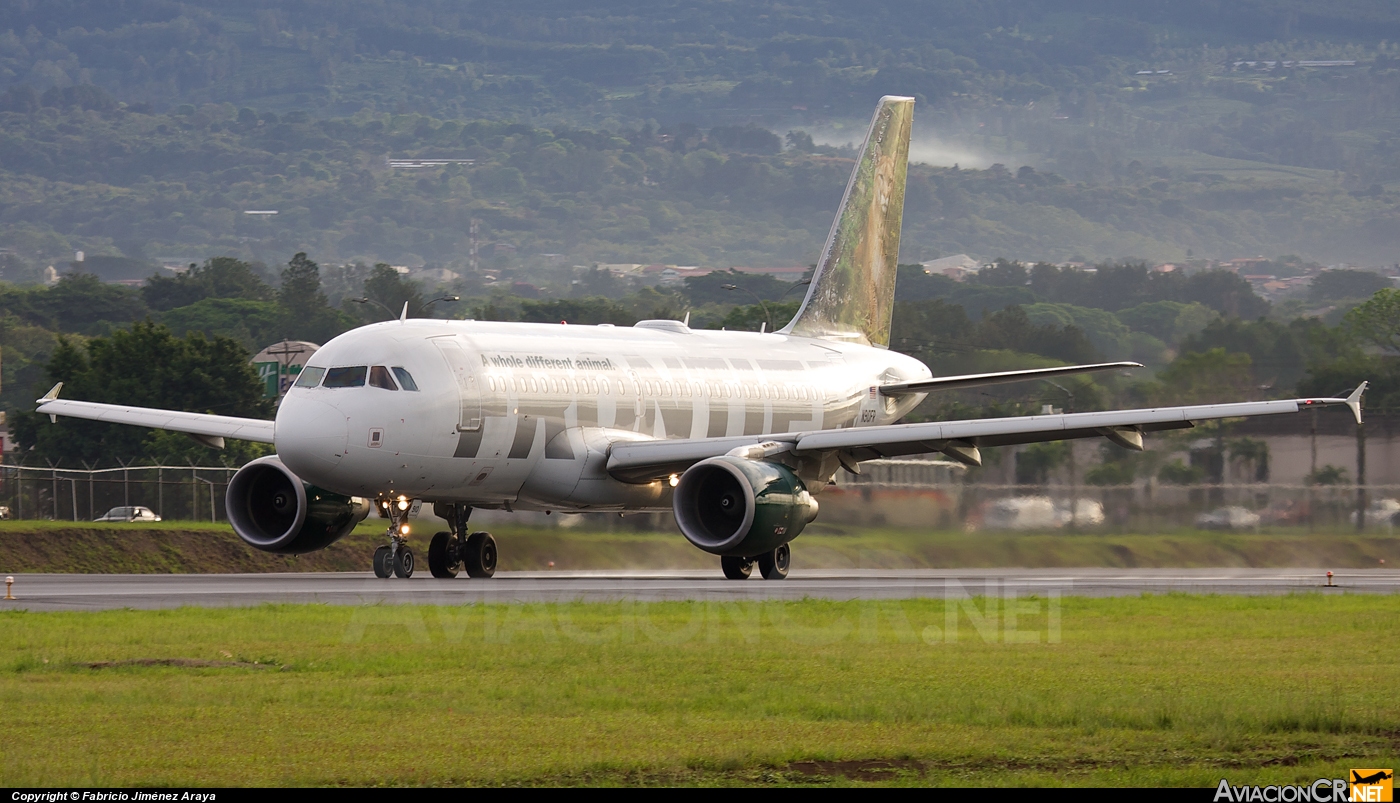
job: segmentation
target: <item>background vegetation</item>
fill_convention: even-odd
[[[802,289],[754,275],[717,274],[670,288],[638,288],[597,263],[679,263],[713,267],[810,264],[821,246],[875,98],[884,93],[913,94],[921,101],[906,206],[895,345],[945,373],[1104,359],[1134,359],[1149,364],[1130,381],[1107,376],[934,397],[910,418],[970,415],[1336,392],[1370,378],[1369,410],[1389,410],[1400,402],[1391,296],[1382,276],[1346,269],[1322,272],[1303,295],[1271,307],[1235,275],[1209,270],[1206,258],[1272,254],[1258,269],[1285,278],[1344,261],[1391,265],[1400,246],[1400,12],[1387,2],[1185,2],[1152,9],[1115,0],[1015,1],[989,5],[831,0],[810,4],[475,2],[134,2],[68,1],[0,7],[0,400],[23,447],[36,458],[72,460],[73,422],[42,428],[23,412],[55,380],[92,399],[130,401],[132,383],[193,409],[266,416],[256,396],[225,390],[252,377],[139,367],[168,354],[236,361],[281,337],[322,341],[383,314],[379,305],[454,318],[624,324],[690,313],[694,326],[753,329],[789,318]],[[190,459],[197,449],[180,439],[95,434],[80,459]],[[914,263],[963,251],[998,264],[965,284],[926,274]],[[389,157],[468,160],[413,170],[389,167]],[[1332,68],[1281,63],[1325,58],[1356,63]],[[1149,273],[1154,260],[1177,260],[1182,272]],[[1065,259],[1097,265],[1096,273],[1054,267]],[[414,283],[389,264],[427,269]],[[472,271],[471,221],[481,253]],[[160,263],[196,266],[178,277]],[[448,292],[462,301],[426,303]]]
[[[480,219],[483,241],[509,243],[522,255],[559,254],[571,265],[599,261],[731,265],[812,261],[848,173],[843,144],[859,140],[876,97],[909,93],[920,99],[914,159],[933,165],[912,171],[906,221],[905,262],[956,253],[1038,259],[1183,258],[1293,253],[1325,262],[1394,263],[1400,166],[1400,10],[1379,0],[1332,3],[1191,0],[1162,8],[1111,0],[1012,0],[990,6],[952,2],[719,3],[404,2],[103,2],[69,0],[0,8],[0,238],[25,264],[7,267],[6,279],[66,258],[75,249],[134,258],[198,259],[213,252],[273,263],[302,250],[328,262],[463,264],[470,218]],[[384,157],[474,158],[473,165],[410,171],[390,170]],[[1262,69],[1260,60],[1355,60],[1355,66]],[[248,219],[249,209],[277,209],[276,219]]]

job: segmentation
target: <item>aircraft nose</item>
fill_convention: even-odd
[[[338,466],[348,447],[348,424],[346,415],[331,404],[317,400],[289,396],[283,399],[278,411],[276,433],[276,447],[279,456],[292,471],[305,479]]]

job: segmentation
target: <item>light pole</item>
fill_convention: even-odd
[[[1069,448],[1068,453],[1070,489],[1070,517],[1069,528],[1071,532],[1077,531],[1077,475],[1073,439],[1066,442]],[[1055,382],[1046,379],[1041,380],[1057,388],[1066,394],[1067,399],[1065,413],[1073,412],[1075,393]]]
[[[756,300],[764,310],[768,331],[775,329],[771,315],[771,311],[764,300],[746,288],[735,284],[722,284],[721,289],[731,292],[737,290],[741,291],[749,295]],[[794,283],[785,290],[779,297],[775,303],[780,302],[795,288],[801,286],[810,285],[811,279],[806,279]]]
[[[749,295],[757,301],[761,306],[765,313],[765,318],[769,329],[772,329],[772,322],[771,313],[765,302],[758,296],[748,289],[735,284],[722,284],[720,288],[729,291],[739,290]]]
[[[384,310],[392,316],[396,317],[402,313],[396,312],[377,300],[366,297],[348,299],[353,303],[366,304],[373,304]],[[460,300],[460,297],[455,295],[444,295],[425,302],[415,311],[415,314],[423,312],[434,303],[441,301],[455,302]]]

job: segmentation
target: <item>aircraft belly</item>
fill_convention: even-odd
[[[565,430],[556,435],[556,439],[571,439],[574,456],[569,459],[545,459],[537,462],[520,491],[518,502],[522,508],[561,510],[613,510],[662,509],[670,505],[671,487],[665,483],[657,482],[644,485],[624,483],[612,478],[606,470],[608,448],[612,442],[647,439],[632,432],[591,427],[579,427]]]

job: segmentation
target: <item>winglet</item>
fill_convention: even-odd
[[[1368,381],[1363,381],[1345,398],[1345,403],[1352,413],[1358,425],[1362,423],[1361,402],[1361,398],[1368,386]]]
[[[405,301],[399,320],[404,323],[406,320],[409,306],[409,302]]]
[[[41,404],[56,400],[64,384],[64,383],[60,381],[55,384],[49,391],[40,398],[36,400],[36,403]]]

